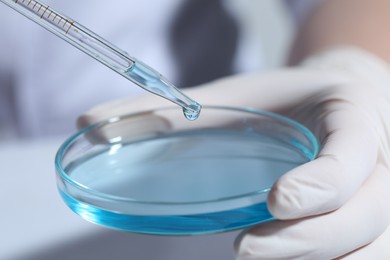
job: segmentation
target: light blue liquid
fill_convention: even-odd
[[[184,107],[183,110],[184,115],[186,118],[187,119],[191,121],[196,120],[199,116],[201,107],[198,103],[197,105],[191,105],[188,107]]]
[[[112,196],[129,199],[142,203],[129,204],[117,200],[115,209],[111,208],[109,200],[102,206],[91,203],[94,199],[92,195],[86,197],[74,196],[65,190],[61,190],[61,195],[73,211],[89,221],[116,229],[140,233],[174,235],[211,233],[232,230],[271,220],[272,218],[266,207],[265,198],[258,199],[254,193],[250,199],[254,202],[248,205],[248,201],[235,202],[229,207],[230,199],[252,193],[268,190],[279,177],[289,170],[309,160],[294,139],[291,143],[251,132],[220,130],[200,130],[131,143],[120,147],[114,146],[110,149],[76,162],[68,166],[66,170],[73,180],[95,191]],[[144,203],[168,203],[154,212],[142,213]],[[180,213],[180,204],[183,204],[183,213]],[[187,211],[190,203],[190,212]]]
[[[171,83],[160,74],[156,71],[140,61],[136,61],[125,73],[124,76],[128,78],[143,88],[155,94],[165,98],[183,107],[183,111],[184,115],[187,119],[192,121],[197,119],[199,116],[201,108],[201,105],[187,96],[179,90]]]
[[[96,224],[119,230],[145,234],[164,235],[197,235],[224,232],[247,227],[255,224],[259,224],[273,219],[267,209],[266,203],[261,203],[246,207],[227,211],[223,211],[212,213],[195,214],[191,215],[163,216],[149,216],[127,215],[105,210],[79,201],[60,191],[61,196],[70,208],[86,220]]]

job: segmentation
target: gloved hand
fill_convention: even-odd
[[[343,62],[343,51],[340,55],[327,55],[313,58],[309,66],[261,74],[243,75],[223,79],[186,91],[189,96],[204,104],[223,105],[258,108],[279,113],[299,121],[313,131],[319,138],[322,148],[317,159],[292,170],[279,179],[272,189],[268,199],[268,207],[271,213],[280,220],[262,224],[245,231],[237,238],[235,246],[238,259],[330,259],[343,256],[347,259],[390,259],[390,234],[390,187],[389,149],[390,141],[390,80],[384,65],[368,54],[353,54],[352,57],[362,57],[362,63],[368,65],[373,70],[374,78],[365,70],[361,73],[355,73],[365,66],[360,65],[356,68],[347,63],[338,63],[338,56]],[[81,127],[111,116],[156,107],[167,104],[163,99],[150,95],[139,100],[121,100],[99,106],[81,116],[78,122]]]

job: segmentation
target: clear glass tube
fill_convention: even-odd
[[[0,0],[2,2],[48,30],[89,55],[136,84],[146,90],[169,100],[182,107],[185,115],[188,119],[193,120],[197,118],[201,108],[201,105],[184,94],[158,72],[142,62],[130,56],[124,51],[99,36],[70,18],[55,11],[47,5],[41,2],[32,0]]]

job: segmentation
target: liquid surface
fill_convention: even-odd
[[[266,195],[253,195],[248,204],[248,199],[233,199],[244,195],[268,190],[277,179],[289,170],[307,161],[307,157],[295,145],[281,141],[271,137],[248,132],[248,133],[223,130],[214,131],[195,131],[119,146],[112,146],[111,149],[69,165],[66,170],[73,180],[92,190],[117,198],[128,199],[142,203],[131,204],[117,200],[113,203],[93,204],[93,195],[81,198],[62,190],[64,199],[73,210],[89,221],[115,228],[135,232],[161,234],[190,234],[211,233],[235,229],[269,220],[271,217],[265,206]],[[155,203],[177,203],[174,205],[155,207],[148,205]]]

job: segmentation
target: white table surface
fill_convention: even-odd
[[[54,140],[24,141],[16,141],[5,143],[0,143],[0,203],[2,207],[0,213],[0,259],[13,260],[21,260],[70,259],[74,260],[83,259],[100,259],[169,260],[183,259],[190,260],[200,259],[225,260],[234,259],[233,252],[233,241],[238,232],[233,232],[217,235],[186,237],[169,237],[140,235],[122,232],[114,231],[86,222],[74,213],[64,204],[57,191],[55,180],[54,161],[55,152],[64,138]]]

